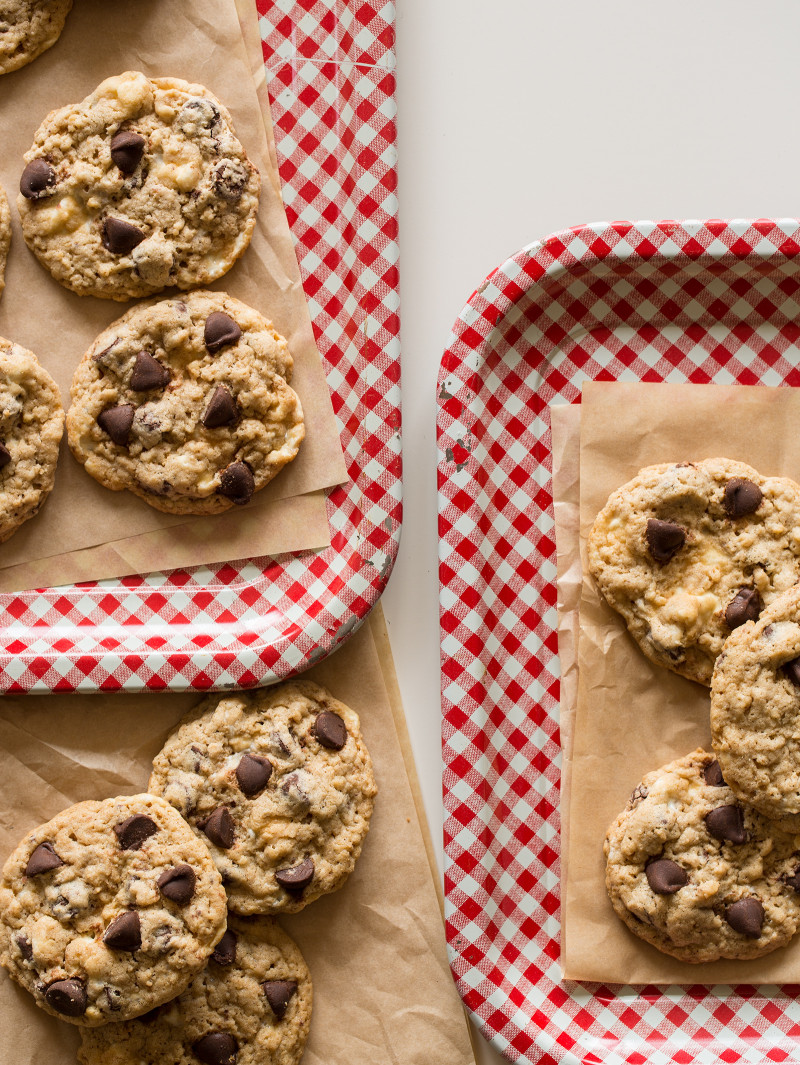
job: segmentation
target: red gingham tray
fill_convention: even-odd
[[[326,495],[333,546],[319,553],[259,559],[25,593],[0,595],[0,692],[96,690],[219,689],[265,684],[295,673],[329,653],[359,626],[382,592],[396,556],[402,516],[393,6],[379,3],[347,4],[340,0],[252,0],[257,4],[285,204],[348,466],[349,481]]]
[[[525,248],[492,273],[469,300],[455,324],[439,373],[437,411],[441,610],[446,928],[453,972],[462,998],[487,1038],[513,1062],[621,1065],[800,1061],[800,987],[630,987],[564,982],[560,970],[559,684],[549,410],[553,403],[578,402],[584,379],[800,385],[800,219],[787,220],[607,223],[563,231]]]

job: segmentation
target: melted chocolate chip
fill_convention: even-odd
[[[141,814],[134,814],[113,828],[122,850],[138,850],[146,840],[158,832],[159,828],[155,821],[147,815]]]
[[[285,1015],[290,1001],[296,992],[298,985],[296,980],[269,980],[262,983],[262,989],[273,1013],[278,1019],[282,1019]]]
[[[236,958],[237,940],[236,934],[231,930],[227,930],[215,948],[211,956],[213,961],[222,966],[232,965]]]
[[[129,952],[134,952],[141,948],[141,931],[139,914],[135,911],[128,911],[115,918],[108,927],[103,937],[103,943],[111,949]]]
[[[130,130],[116,132],[111,142],[110,153],[113,161],[123,174],[130,175],[137,169],[143,154],[146,142],[144,137]]]
[[[785,663],[780,667],[780,671],[785,675],[794,686],[800,688],[800,656]]]
[[[194,895],[196,884],[196,875],[192,867],[186,864],[181,864],[166,870],[159,876],[157,883],[161,894],[179,905],[186,905]]]
[[[741,844],[747,841],[747,834],[745,830],[742,810],[738,805],[732,804],[712,809],[705,817],[705,823],[710,834],[718,840],[735,844]]]
[[[272,766],[268,759],[246,753],[241,758],[236,768],[235,773],[239,788],[248,797],[253,797],[265,788],[272,774]]]
[[[27,961],[31,961],[33,957],[33,948],[29,939],[25,935],[21,934],[16,937],[16,943],[23,958]]]
[[[657,894],[664,895],[672,895],[688,883],[688,874],[682,867],[672,860],[662,858],[653,860],[646,865],[645,872],[650,888]]]
[[[37,876],[63,866],[64,862],[55,851],[51,842],[44,842],[35,848],[28,861],[25,871],[25,877]]]
[[[192,1049],[196,1057],[206,1065],[235,1065],[238,1051],[238,1043],[234,1037],[226,1033],[215,1032],[207,1035],[192,1045]]]
[[[0,442],[0,470],[11,462],[11,454],[4,444]]]
[[[85,985],[83,981],[76,978],[55,981],[47,987],[44,997],[49,1006],[58,1013],[68,1017],[80,1017],[86,1012],[88,1001]]]
[[[313,728],[314,735],[322,746],[333,750],[341,750],[346,744],[348,737],[347,729],[343,720],[338,714],[330,711],[323,711],[316,718]]]
[[[217,846],[223,849],[228,849],[233,845],[235,836],[234,824],[227,806],[220,806],[215,809],[199,826],[210,840]]]
[[[207,428],[216,428],[229,425],[235,422],[239,415],[239,409],[235,399],[226,386],[217,384],[202,418],[203,426]]]
[[[763,607],[763,603],[757,590],[753,588],[741,588],[727,606],[725,613],[725,621],[732,630],[750,621],[756,621]]]
[[[629,806],[634,807],[643,801],[648,796],[649,792],[647,788],[643,784],[639,784],[632,792],[629,799]]]
[[[277,870],[275,876],[278,884],[291,894],[301,894],[313,879],[315,869],[313,859],[307,858],[297,866]]]
[[[792,874],[787,874],[784,878],[785,883],[796,892],[800,893],[800,865]]]
[[[170,380],[170,370],[146,351],[140,351],[136,357],[129,384],[130,388],[134,391],[141,392],[164,388]]]
[[[219,311],[210,314],[206,320],[204,328],[204,342],[209,354],[215,354],[224,347],[235,344],[241,336],[241,330],[237,323],[226,313]]]
[[[183,129],[188,126],[201,130],[206,129],[211,130],[220,122],[220,113],[218,108],[212,101],[205,98],[196,97],[189,100],[182,109],[177,118],[177,124]]]
[[[725,918],[727,922],[733,929],[749,938],[756,939],[760,937],[765,914],[762,904],[756,898],[743,898],[728,906],[725,912]]]
[[[754,513],[758,508],[762,499],[761,489],[753,482],[747,479],[739,478],[733,478],[727,481],[724,491],[723,508],[729,518],[738,518]]]
[[[118,404],[101,411],[96,420],[101,429],[107,434],[114,443],[120,446],[127,446],[135,412],[135,407],[131,404]]]
[[[53,194],[55,182],[55,171],[45,159],[39,158],[27,163],[20,180],[20,192],[25,198],[33,200]]]
[[[129,222],[108,215],[103,222],[102,233],[102,245],[114,255],[126,255],[145,239],[146,234],[136,226]]]
[[[704,781],[707,785],[717,787],[726,786],[719,763],[716,759],[705,766],[703,773]]]
[[[686,531],[680,526],[674,523],[657,519],[648,519],[646,533],[646,539],[649,551],[654,560],[661,563],[667,563],[679,552],[686,542]]]
[[[255,480],[252,472],[245,462],[236,461],[220,472],[220,494],[230,499],[237,505],[246,505],[250,500],[255,490]]]
[[[214,167],[212,180],[214,190],[220,198],[231,203],[237,202],[241,197],[249,179],[249,171],[237,160],[223,159]]]
[[[112,988],[108,985],[104,985],[104,992],[108,1006],[111,1011],[120,1011],[122,1004],[122,992],[117,988]],[[140,1017],[136,1019],[143,1019]]]

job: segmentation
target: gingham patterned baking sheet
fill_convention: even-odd
[[[402,518],[394,54],[394,9],[391,4],[314,0],[253,0],[258,10],[284,198],[317,341],[323,359],[348,468],[349,481],[326,494],[332,546],[318,553],[257,559],[26,593],[0,595],[0,688],[1,692],[95,690],[219,689],[259,685],[289,676],[329,653],[358,627],[382,593],[396,555]]]
[[[564,982],[560,970],[559,684],[549,410],[553,403],[577,402],[585,379],[800,385],[800,220],[604,223],[565,230],[525,248],[492,273],[472,296],[457,321],[440,366],[437,407],[446,926],[452,969],[462,998],[488,1039],[513,1062],[578,1065],[800,1062],[800,987],[626,987]]]

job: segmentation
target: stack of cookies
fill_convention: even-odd
[[[722,458],[647,467],[612,495],[596,519],[588,541],[589,569],[605,601],[622,615],[634,640],[651,661],[710,689],[711,750],[695,750],[646,775],[608,831],[605,842],[607,888],[615,912],[635,934],[670,955],[687,962],[756,958],[787,943],[800,926],[800,485],[787,478],[767,478],[745,464]]]
[[[357,715],[316,683],[300,681],[257,692],[209,697],[180,722],[154,760],[148,793],[76,804],[26,836],[6,862],[0,884],[0,962],[43,1010],[81,1027],[83,1065],[132,1065],[198,1061],[213,1065],[294,1065],[301,1058],[309,1028],[312,998],[311,978],[298,948],[273,918],[295,912],[342,885],[352,872],[368,830],[376,787]]]

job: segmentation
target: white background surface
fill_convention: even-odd
[[[404,524],[399,557],[383,601],[428,816],[441,861],[441,781],[435,431],[437,370],[452,324],[473,290],[494,267],[532,240],[577,223],[617,219],[800,216],[800,4],[794,0],[560,0],[397,0],[398,111],[404,450]],[[481,1040],[479,1065],[504,1060]]]

